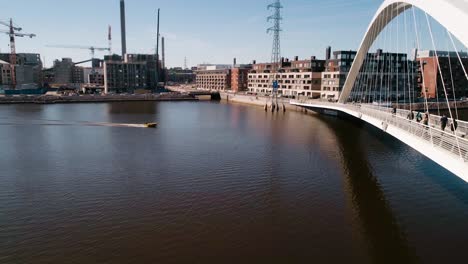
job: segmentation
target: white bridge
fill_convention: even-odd
[[[468,78],[464,64],[456,46],[454,39],[468,48],[468,0],[386,0],[381,6],[370,24],[356,55],[337,103],[328,102],[319,100],[291,101],[290,104],[327,114],[352,116],[380,129],[384,132],[398,139],[437,163],[468,183],[468,122],[459,121],[455,122],[454,130],[451,126],[458,117],[458,112],[452,112],[450,101],[455,101],[455,85],[454,76],[451,67],[449,77],[442,75],[436,44],[432,28],[429,17],[437,21],[445,30],[446,35],[438,39],[452,45],[457,57],[452,59],[459,61],[464,72],[456,78]],[[443,132],[441,124],[441,116],[428,114],[429,118],[423,122],[414,118],[416,112],[410,103],[415,102],[415,86],[410,82],[409,68],[404,72],[397,66],[393,69],[388,69],[387,64],[380,70],[372,72],[375,63],[370,60],[369,51],[381,34],[385,29],[385,42],[377,44],[388,50],[387,37],[389,33],[389,39],[395,38],[388,28],[392,21],[403,18],[405,27],[411,20],[414,24],[416,51],[421,49],[421,25],[417,25],[415,8],[423,12],[422,19],[427,26],[432,44],[430,49],[434,50],[439,72],[435,72],[436,76],[441,75],[442,83],[438,89],[442,89],[445,94],[441,99],[444,104],[448,104],[449,114],[447,120],[447,127]],[[398,91],[398,85],[408,91],[405,96],[403,107],[399,107],[400,95]],[[424,74],[425,63],[421,63],[416,67],[420,67],[422,86],[427,87],[425,83],[429,80]],[[396,73],[396,96],[390,92],[393,80],[389,75]],[[427,108],[422,112],[429,112],[427,91],[421,91],[421,96],[424,100]],[[397,77],[408,74],[408,82],[401,85]],[[378,76],[379,82],[375,82],[374,86],[369,85],[372,80],[369,76]],[[407,29],[402,26],[403,22],[398,24],[393,28],[404,28],[407,39]],[[393,39],[396,43],[397,50],[402,47],[398,40]],[[378,89],[371,98],[372,86]],[[414,11],[408,20],[407,15],[409,10]],[[449,99],[450,90],[454,97]],[[404,54],[412,53],[407,49]]]
[[[431,115],[430,123],[431,125],[427,126],[414,120],[408,120],[409,111],[403,110],[398,110],[396,114],[393,114],[392,109],[370,105],[346,104],[322,102],[314,100],[308,101],[292,101],[291,104],[327,114],[334,115],[346,114],[359,119],[378,128],[403,142],[440,165],[468,183],[468,141],[466,138],[468,130],[468,122],[457,121],[459,126],[456,134],[447,131],[443,131],[438,128],[440,117]]]

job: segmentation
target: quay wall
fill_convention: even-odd
[[[241,94],[229,93],[221,92],[220,94],[223,101],[234,103],[246,104],[264,108],[266,105],[271,106],[271,97],[260,96]],[[280,107],[285,106],[287,110],[294,111],[298,111],[303,112],[304,108],[293,105],[290,104],[290,99],[284,98],[278,98],[278,102]]]

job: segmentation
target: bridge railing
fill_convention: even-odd
[[[457,126],[456,131],[457,135],[465,138],[468,137],[468,122],[461,120],[456,120]],[[436,128],[441,128],[441,116],[436,115],[432,114],[429,114],[429,126]],[[383,107],[370,104],[362,104],[364,107],[376,109],[380,111],[383,111],[391,113],[393,109],[387,107]],[[397,115],[403,118],[408,118],[410,111],[402,109],[397,109]],[[446,130],[451,130],[451,124],[453,124],[453,119],[449,118],[448,119]],[[415,119],[418,111],[413,111],[413,119]],[[419,111],[423,116],[424,112]]]
[[[394,126],[430,143],[433,147],[440,148],[450,152],[455,155],[458,156],[466,162],[468,162],[468,140],[459,136],[452,132],[444,131],[430,125],[428,126],[414,120],[410,120],[405,116],[398,114],[393,115],[392,110],[382,109],[382,111],[375,108],[370,108],[366,106],[350,106],[354,110],[366,115],[376,118],[382,121],[382,127],[386,124]]]
[[[390,108],[371,105],[347,104],[340,104],[332,103],[316,100],[299,100],[290,102],[294,103],[311,104],[316,105],[331,106],[343,108],[374,118],[382,122],[382,127],[385,131],[389,125],[396,127],[412,135],[429,143],[435,148],[439,148],[449,152],[461,158],[464,162],[468,162],[468,140],[463,136],[459,136],[460,133],[455,134],[454,132],[444,131],[434,126],[438,124],[436,120],[441,117],[433,116],[429,121],[429,125],[427,126],[414,120],[408,119],[409,111],[404,110],[398,111],[395,115]],[[464,122],[459,122],[459,129],[464,127]]]

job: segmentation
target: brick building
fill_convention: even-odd
[[[12,80],[11,67],[9,63],[5,61],[0,60],[0,88],[3,86],[8,86],[12,84]]]
[[[249,90],[248,89],[248,75],[253,66],[250,65],[234,65],[234,66],[231,70],[231,90],[235,92],[240,92]]]
[[[264,94],[271,94],[272,90],[272,83],[275,78],[278,82],[279,86],[278,93],[284,96],[293,97],[300,95],[306,96],[310,98],[319,98],[321,91],[321,73],[324,69],[325,64],[325,60],[317,60],[314,56],[306,60],[300,60],[297,56],[292,60],[282,58],[279,66],[279,70],[276,74],[272,73],[272,69],[277,68],[273,63],[254,63],[248,77],[248,87],[250,92]]]
[[[356,55],[357,51],[337,51],[333,52],[333,58],[331,52],[331,47],[328,47],[326,51],[326,64],[324,72],[321,73],[322,77],[321,88],[321,98],[329,100],[338,100],[350,69]]]
[[[424,97],[427,93],[427,98],[432,99],[439,97],[440,98],[445,98],[444,84],[446,89],[448,98],[453,98],[455,94],[455,98],[468,97],[468,81],[465,76],[462,66],[458,57],[459,54],[465,68],[468,69],[468,52],[459,52],[457,56],[457,52],[437,51],[437,55],[439,59],[440,68],[443,76],[441,77],[437,61],[436,52],[432,50],[418,52],[418,85],[421,97]],[[423,83],[426,87],[424,92]]]
[[[223,91],[231,89],[231,80],[232,82],[231,73],[231,65],[199,65],[196,71],[196,85],[198,89],[214,90]]]

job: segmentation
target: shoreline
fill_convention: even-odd
[[[232,103],[254,106],[263,108],[267,105],[271,105],[271,97],[258,96],[241,94],[235,94],[220,92],[221,100],[225,102]],[[305,112],[305,109],[301,107],[291,105],[289,99],[283,98],[278,98],[278,103],[285,106],[287,111]]]
[[[242,94],[238,94],[221,92],[221,99],[224,101],[263,107],[271,102],[271,97],[258,96]],[[429,111],[444,110],[448,110],[447,104],[444,102],[437,103],[433,102],[428,102]],[[451,101],[450,106],[451,109],[455,108],[455,103],[458,110],[468,109],[468,101],[459,101],[455,102]],[[285,98],[279,98],[278,100],[279,104],[284,104],[286,107],[286,109],[300,111],[297,106],[293,106],[289,104],[290,100]],[[420,102],[411,104],[412,111],[424,111],[426,107],[426,103],[418,103]],[[410,106],[404,103],[400,103],[398,109],[404,109],[409,110]],[[396,106],[396,103],[393,103],[393,106]]]
[[[154,101],[199,101],[199,99],[190,95],[174,94],[163,94],[161,95],[147,94],[141,95],[116,95],[94,96],[90,95],[70,96],[6,96],[0,97],[0,105],[19,104],[67,104],[90,103],[122,102],[131,102]]]

